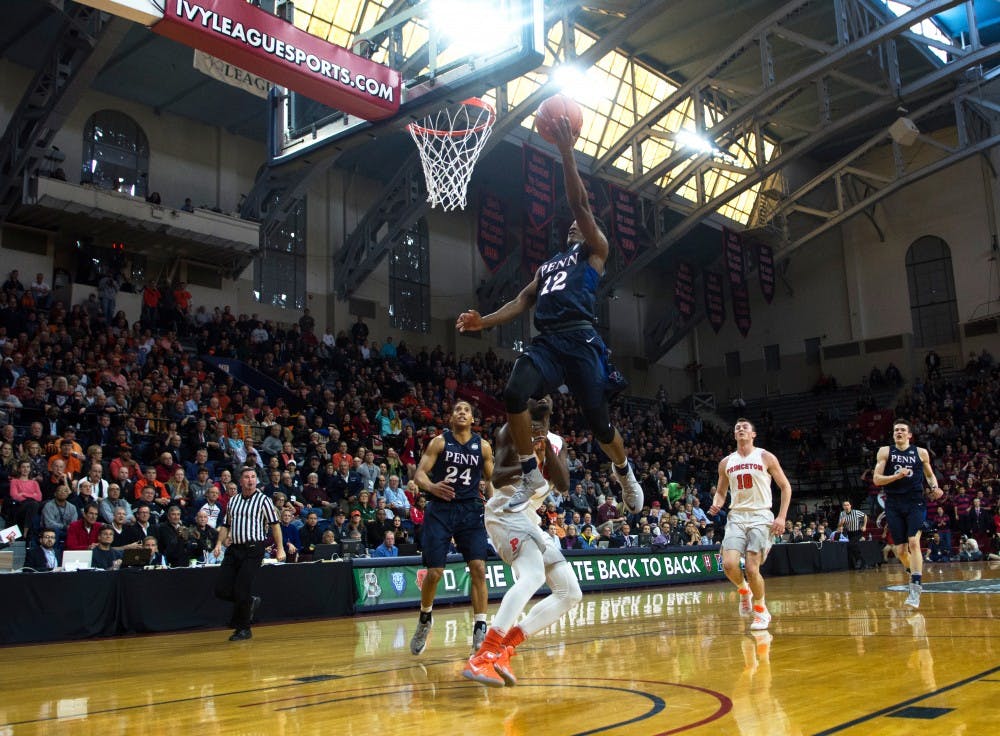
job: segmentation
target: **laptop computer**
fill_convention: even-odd
[[[150,563],[152,553],[150,549],[143,547],[137,548],[127,548],[123,550],[122,567],[144,567]]]
[[[363,541],[358,539],[346,540],[347,539],[340,541],[340,554],[344,557],[357,557],[366,555],[366,549]]]
[[[609,542],[605,540],[603,541],[598,541],[597,544],[597,548],[602,549],[608,549],[609,547]]]
[[[643,547],[647,547],[651,546],[652,542],[652,534],[648,533],[640,533],[637,538],[638,542],[638,546]]]
[[[92,550],[83,550],[81,551],[63,551],[62,566],[64,570],[69,571],[92,568]]]
[[[406,543],[397,545],[399,554],[401,556],[414,556],[419,554],[419,548],[417,544],[413,543]]]
[[[334,543],[332,544],[318,544],[314,546],[313,555],[313,560],[330,560],[337,556],[339,557],[340,551],[340,543]]]

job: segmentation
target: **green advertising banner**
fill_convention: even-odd
[[[646,586],[656,586],[724,578],[719,550],[699,548],[691,551],[626,553],[610,555],[566,556],[584,591]],[[374,565],[365,560],[354,559],[352,563],[357,593],[356,606],[358,610],[411,606],[420,603],[420,586],[427,571],[418,564]],[[470,586],[469,573],[463,560],[446,564],[435,599],[439,603],[468,599]],[[490,598],[500,598],[515,580],[510,567],[501,561],[493,560],[486,563],[486,577]]]

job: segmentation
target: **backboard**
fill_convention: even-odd
[[[328,145],[346,145],[349,138],[382,130],[397,130],[441,107],[477,95],[535,69],[542,62],[544,37],[543,0],[428,0],[413,6],[399,2],[364,0],[340,0],[326,19],[298,10],[293,22],[298,26],[338,44],[348,45],[348,50],[402,73],[399,114],[385,121],[369,121],[316,102],[292,90],[276,87],[271,93],[269,132],[269,162],[275,166]],[[348,18],[357,28],[338,28],[334,19]]]

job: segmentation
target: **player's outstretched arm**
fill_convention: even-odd
[[[493,313],[483,316],[476,310],[467,310],[459,315],[456,322],[456,328],[460,333],[478,331],[488,329],[509,322],[533,307],[537,299],[538,285],[537,273],[534,279],[520,291],[517,296],[506,303]]]
[[[573,134],[568,117],[562,116],[554,127],[553,134],[562,158],[564,178],[567,200],[588,249],[588,256],[596,270],[601,273],[609,253],[609,246],[606,236],[597,225],[591,210],[586,189],[578,171],[573,148],[576,138]]]

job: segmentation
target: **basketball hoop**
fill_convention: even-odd
[[[432,207],[439,206],[446,212],[460,208],[465,209],[467,187],[477,160],[492,131],[496,117],[495,110],[490,104],[479,98],[469,98],[454,106],[444,108],[428,116],[418,123],[411,123],[407,127],[418,148],[428,191],[428,201]]]

